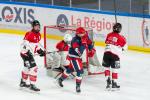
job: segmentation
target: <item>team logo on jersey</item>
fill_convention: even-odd
[[[148,24],[149,24],[149,22],[145,20],[143,20],[142,25],[142,31],[143,45],[145,47],[150,46],[150,31],[149,30],[150,28]]]
[[[69,22],[67,17],[65,16],[67,15],[61,14],[57,17],[57,24],[56,22],[57,26],[58,26],[62,27],[70,25],[69,24]],[[60,30],[61,32],[65,32],[67,30]]]

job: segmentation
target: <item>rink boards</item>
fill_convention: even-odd
[[[54,6],[50,6],[38,4],[23,3],[5,2],[0,2],[0,14],[1,12],[0,21],[0,32],[8,33],[13,34],[17,34],[21,35],[26,33],[24,32],[30,29],[30,22],[35,19],[38,19],[41,23],[41,29],[43,34],[43,28],[44,26],[53,25],[66,25],[81,26],[91,28],[93,29],[95,34],[94,35],[95,44],[99,46],[105,46],[104,41],[106,37],[107,33],[111,32],[113,24],[115,23],[115,20],[114,13],[108,12],[97,11],[81,9],[74,8],[70,8]],[[146,52],[150,52],[150,35],[149,31],[150,27],[150,16],[146,15],[144,16],[144,20],[142,15],[135,14],[119,13],[117,15],[118,22],[122,23],[123,28],[122,33],[127,39],[129,47],[129,49],[134,50],[136,50]],[[51,35],[46,38],[53,39],[60,39],[63,37],[55,35]]]

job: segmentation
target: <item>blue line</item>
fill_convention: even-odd
[[[85,12],[91,13],[102,14],[111,15],[115,15],[115,13],[113,12],[103,11],[93,10],[87,9],[77,8],[73,8],[61,6],[55,6],[44,4],[38,4],[23,2],[0,2],[2,4],[6,4],[21,5],[30,6],[35,7],[50,8],[55,9],[68,10],[72,11]],[[117,13],[116,15],[121,16],[133,17],[144,18],[142,17],[146,18],[150,18],[150,15],[136,14],[131,13],[133,14],[128,13],[118,12]]]

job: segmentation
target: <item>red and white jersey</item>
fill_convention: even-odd
[[[24,39],[25,40],[29,41],[31,43],[39,43],[41,39],[41,34],[40,33],[36,33],[32,31],[30,31],[26,33]]]
[[[24,39],[23,43],[21,45],[21,53],[26,53],[29,49],[32,54],[33,54],[37,53],[37,49],[38,51],[41,47],[41,44],[39,43],[41,39],[41,34],[39,33],[35,33],[32,31],[30,31],[26,33]]]
[[[127,47],[126,39],[124,38],[125,37],[117,33],[113,32],[111,34],[110,32],[107,36],[106,40],[105,41],[106,45],[105,52],[110,52],[118,56],[120,56],[124,48],[125,50]]]

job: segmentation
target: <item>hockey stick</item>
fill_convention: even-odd
[[[42,44],[40,43],[39,44],[40,46],[45,52],[46,50],[46,54],[49,53],[51,52],[48,52],[48,50],[44,48]]]
[[[46,54],[52,54],[50,53],[60,52],[58,51],[53,51],[51,52],[44,48],[42,44],[40,43],[39,42],[40,47],[45,51],[46,51]]]
[[[116,4],[116,0],[114,0],[114,5],[115,17],[115,23],[117,23],[117,10],[116,12],[117,9]]]
[[[142,7],[142,13],[143,21],[145,21],[145,11],[144,2],[143,0]]]
[[[58,77],[63,73],[61,72],[57,74],[54,78],[54,79],[58,79]],[[69,75],[74,76],[71,78],[73,78],[77,77],[72,73]]]
[[[59,51],[54,51],[52,52],[46,52],[46,54],[52,54],[56,52],[57,52]],[[39,56],[39,54],[37,53],[35,54],[33,55],[35,56]]]

